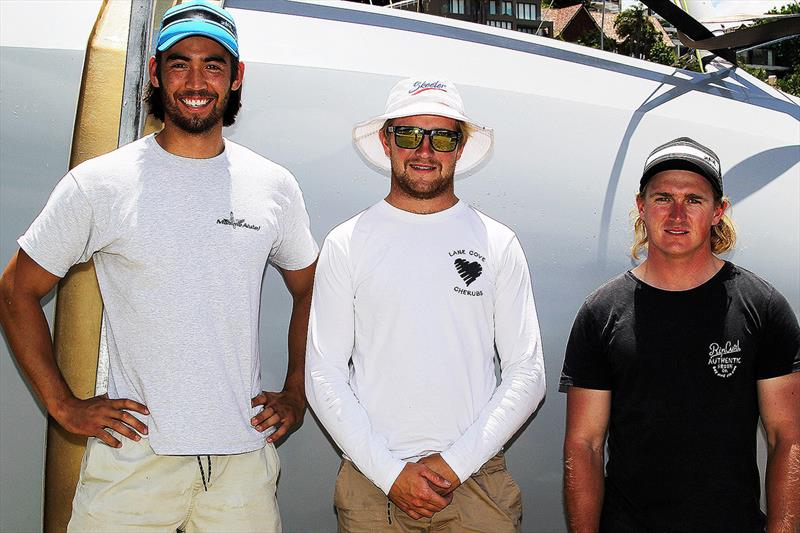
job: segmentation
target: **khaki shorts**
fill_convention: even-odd
[[[519,488],[506,469],[504,456],[499,453],[453,492],[453,502],[432,517],[414,520],[388,500],[387,496],[355,467],[351,461],[343,460],[335,485],[334,502],[338,519],[338,529],[340,533],[409,532],[470,532],[515,533],[520,531],[522,510],[521,495]]]
[[[233,455],[200,456],[200,466],[197,456],[155,455],[146,438],[136,442],[122,437],[122,448],[112,448],[96,438],[90,438],[83,459],[68,532],[155,532],[174,533],[178,530],[188,532],[280,532],[281,525],[276,496],[276,483],[280,466],[275,447],[270,443],[260,450]]]

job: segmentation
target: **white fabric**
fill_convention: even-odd
[[[388,119],[421,115],[435,115],[451,118],[469,124],[472,130],[455,170],[455,176],[461,176],[476,168],[490,157],[494,141],[493,130],[483,127],[466,116],[463,102],[456,86],[450,80],[439,78],[407,78],[396,83],[389,94],[384,113],[354,126],[352,135],[355,146],[368,164],[383,172],[388,172],[391,166],[389,158],[385,154],[379,135],[379,131]]]
[[[545,394],[545,378],[540,336],[527,264],[520,244],[511,230],[461,202],[439,214],[417,215],[394,208],[384,200],[334,229],[324,242],[317,267],[307,349],[306,390],[310,405],[343,452],[373,482],[387,494],[406,462],[439,452],[463,482],[495,454],[528,418]],[[494,371],[495,344],[503,375],[498,386]],[[467,266],[462,278],[454,262]]]
[[[104,309],[109,355],[109,397],[134,399],[148,406],[151,416],[139,416],[148,426],[150,444],[157,454],[228,454],[252,451],[264,445],[264,435],[252,428],[249,421],[256,412],[249,400],[261,390],[258,321],[262,276],[268,260],[281,268],[294,270],[306,267],[315,259],[317,248],[312,237],[300,189],[289,171],[228,140],[221,155],[208,159],[188,159],[169,154],[150,136],[80,165],[61,180],[41,214],[18,242],[21,248],[41,266],[61,278],[73,264],[94,258]]]

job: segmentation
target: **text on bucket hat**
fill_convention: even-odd
[[[215,40],[228,50],[235,58],[239,57],[237,33],[235,23],[231,15],[225,10],[218,6],[203,0],[192,0],[175,6],[166,11],[162,19],[156,50],[163,52],[182,39],[192,36],[202,36]]]
[[[494,140],[493,131],[474,122],[466,116],[462,100],[456,87],[451,81],[441,78],[408,78],[398,82],[390,91],[384,113],[353,126],[353,139],[357,148],[367,162],[383,171],[390,171],[390,161],[384,151],[378,132],[387,120],[396,118],[420,115],[433,115],[451,118],[465,123],[471,126],[471,131],[455,170],[456,175],[464,173],[478,166],[490,155]]]
[[[646,160],[640,184],[640,191],[642,191],[649,179],[659,172],[667,170],[689,170],[697,173],[705,177],[719,196],[723,195],[723,185],[720,161],[718,157],[713,151],[688,137],[680,137],[664,144],[654,149]]]

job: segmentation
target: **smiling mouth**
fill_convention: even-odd
[[[665,232],[671,235],[685,235],[689,233],[688,231],[682,230],[665,230]]]
[[[410,164],[409,166],[413,169],[419,171],[431,171],[436,169],[436,165],[429,165],[416,163],[414,164]]]
[[[212,98],[204,98],[195,97],[191,98],[180,98],[179,100],[185,105],[190,108],[200,108],[205,106],[212,102]]]

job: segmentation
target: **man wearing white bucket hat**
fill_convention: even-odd
[[[521,515],[520,491],[506,471],[502,447],[527,420],[544,396],[545,386],[542,350],[527,261],[513,231],[460,201],[454,194],[454,176],[476,168],[489,157],[493,142],[492,130],[480,126],[466,116],[458,89],[448,79],[406,79],[396,84],[389,95],[385,113],[354,127],[354,143],[369,164],[391,174],[389,196],[331,231],[324,243],[317,270],[307,346],[306,389],[310,405],[345,455],[333,495],[341,531],[519,531]],[[495,352],[499,355],[502,376],[498,385],[494,372]]]

